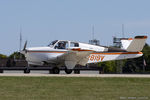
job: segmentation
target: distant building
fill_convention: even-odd
[[[118,47],[120,48],[121,46],[121,38],[113,37],[113,46]]]
[[[121,38],[113,37],[113,46],[116,47],[121,48],[122,44],[121,45],[121,40],[125,39],[126,40],[130,39],[128,38]]]
[[[89,40],[89,44],[96,45],[100,45],[100,41],[96,39],[92,39],[94,40]]]

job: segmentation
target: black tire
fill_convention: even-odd
[[[24,71],[24,73],[28,74],[29,72],[30,74],[30,69],[28,68],[27,67]]]
[[[1,68],[0,73],[3,73],[3,70]]]
[[[49,74],[53,74],[53,70],[49,70]]]
[[[69,69],[65,68],[66,75],[67,74],[71,74],[72,73],[72,69]]]
[[[74,72],[76,74],[80,74],[80,70],[79,69],[75,69]]]
[[[52,67],[52,73],[55,74],[59,74],[60,73],[60,69],[58,67],[54,67],[53,69]]]

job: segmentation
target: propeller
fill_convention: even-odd
[[[22,51],[19,52],[23,54],[27,53],[26,47],[27,45],[27,39],[24,45],[24,47]]]
[[[26,49],[27,43],[27,39],[24,45],[23,51],[27,50]]]

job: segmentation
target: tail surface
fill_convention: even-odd
[[[143,48],[145,44],[147,37],[148,36],[137,36],[133,39],[128,40],[124,41],[126,40],[120,42],[122,42],[123,49],[124,49],[129,52],[138,52],[142,51]]]
[[[131,43],[133,39],[134,38],[125,38],[121,39],[121,46],[122,44],[121,49],[127,49]]]

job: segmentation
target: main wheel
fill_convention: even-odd
[[[0,73],[3,73],[3,70],[1,68]]]
[[[49,70],[49,74],[53,74],[53,70]]]
[[[65,68],[66,75],[67,74],[71,74],[72,73],[72,69],[69,69]]]
[[[28,74],[29,72],[30,74],[30,69],[28,68],[27,67],[24,71],[24,73]]]
[[[54,67],[53,69],[52,67],[52,73],[55,74],[59,74],[60,73],[60,69],[58,67]]]
[[[75,69],[74,72],[76,74],[80,74],[80,70],[79,69]]]

